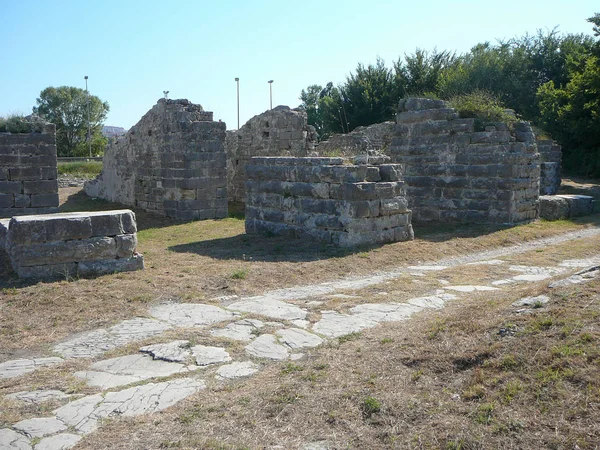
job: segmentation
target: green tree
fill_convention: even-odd
[[[314,126],[320,137],[323,132],[323,122],[319,105],[320,95],[323,89],[322,86],[314,84],[307,87],[307,89],[301,91],[300,98],[302,102],[300,106],[305,110],[307,114],[308,124]]]
[[[396,90],[395,95],[398,99],[408,96],[426,95],[433,94],[437,92],[439,80],[442,73],[457,62],[454,53],[446,51],[440,52],[436,50],[430,53],[421,49],[417,49],[414,54],[405,55],[403,61],[400,57],[394,64],[394,81]]]
[[[92,154],[101,154],[104,150],[107,140],[101,133],[103,123],[109,110],[109,105],[93,95],[88,96],[86,91],[77,87],[62,86],[57,88],[49,87],[42,91],[36,101],[38,105],[33,108],[33,112],[56,125],[57,135],[57,150],[58,156],[86,156],[89,152],[87,145],[88,119],[88,100],[89,102],[89,117],[91,128]]]

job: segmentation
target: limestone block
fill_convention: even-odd
[[[121,235],[115,236],[116,248],[116,254],[117,258],[131,258],[136,249],[137,245],[137,234],[127,234],[125,235]]]
[[[409,98],[405,99],[401,99],[399,102],[398,109],[400,111],[406,111],[425,110],[445,108],[446,104],[444,101],[440,100],[424,98]]]
[[[85,261],[77,263],[77,272],[79,276],[84,277],[97,276],[121,272],[135,271],[144,269],[144,262],[142,254],[135,254],[129,258],[89,261]]]
[[[77,263],[64,263],[62,264],[49,264],[34,266],[13,266],[17,274],[20,278],[57,279],[68,279],[77,276]]]
[[[561,195],[557,196],[567,201],[569,208],[570,212],[569,217],[576,217],[588,215],[592,214],[594,209],[594,198],[590,196],[580,195]]]
[[[117,251],[115,239],[110,237],[96,237],[78,240],[48,242],[40,244],[24,245],[14,245],[10,244],[9,252],[13,265],[24,266],[32,266],[50,264],[59,264],[84,261],[90,261],[98,259],[115,259]]]

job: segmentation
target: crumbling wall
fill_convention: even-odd
[[[160,99],[156,105],[134,126],[121,138],[107,148],[103,161],[103,170],[100,176],[85,186],[86,192],[89,196],[102,198],[182,220],[223,218],[227,216],[227,190],[225,142],[225,123],[213,121],[213,113],[204,111],[200,105],[193,104],[187,100],[174,100]]]
[[[137,244],[137,230],[134,212],[127,210],[53,214],[13,217],[9,222],[5,245],[13,268],[21,278],[49,278],[79,276],[92,276],[125,271],[143,269],[143,257],[135,252]]]
[[[278,106],[252,118],[238,130],[227,132],[226,142],[228,189],[229,199],[233,201],[245,201],[245,167],[252,156],[290,156],[303,157],[308,155],[313,149],[317,138],[314,127],[308,125],[306,112],[300,109],[291,109],[286,106]]]
[[[369,158],[369,165],[344,164],[343,158],[317,158],[263,157],[252,159],[247,167],[246,232],[251,234],[264,233],[294,237],[305,237],[317,241],[346,247],[363,244],[370,244],[409,240],[414,238],[411,222],[411,212],[407,207],[404,182],[400,180],[402,166],[394,164],[385,164],[383,157]]]
[[[390,121],[372,125],[365,127],[358,127],[351,132],[346,134],[335,134],[325,141],[319,142],[316,149],[320,156],[333,155],[338,155],[351,156],[359,154],[363,154],[371,150],[385,152],[391,143],[391,141],[395,127],[395,122]]]
[[[413,212],[414,221],[485,223],[516,223],[536,219],[539,214],[540,169],[538,152],[534,135],[529,124],[525,122],[518,122],[509,127],[506,123],[496,123],[486,126],[484,131],[475,131],[475,119],[459,118],[457,112],[439,100],[409,98],[400,101],[396,127],[390,148],[391,161],[404,164],[409,204]]]
[[[56,129],[54,124],[40,125],[40,130],[29,133],[0,133],[0,219],[20,215],[57,212],[59,203],[57,173]]]
[[[561,183],[561,170],[562,150],[560,145],[551,140],[537,140],[537,144],[540,155],[540,173],[541,177],[540,182],[540,195],[554,195],[557,193]]]

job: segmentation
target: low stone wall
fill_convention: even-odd
[[[252,118],[238,130],[228,131],[225,145],[227,156],[228,196],[231,201],[245,201],[245,166],[253,156],[284,156],[305,157],[313,150],[316,142],[316,133],[314,127],[308,125],[306,111],[299,109],[292,109],[286,106],[278,106]]]
[[[518,122],[509,127],[506,123],[488,124],[483,131],[475,131],[475,120],[471,118],[459,118],[458,113],[441,100],[410,98],[400,101],[395,130],[390,149],[391,160],[404,166],[409,204],[414,213],[414,222],[515,223],[536,219],[539,213],[540,167],[535,137],[528,122]]]
[[[561,182],[561,172],[562,150],[560,145],[551,140],[537,140],[537,144],[540,155],[540,195],[555,195],[559,190]]]
[[[411,222],[411,212],[407,207],[404,183],[401,179],[401,166],[396,164],[385,164],[383,157],[370,158],[369,165],[349,165],[341,158],[328,158],[254,157],[246,168],[246,232],[250,234],[263,233],[307,238],[344,247],[359,245],[409,240],[414,238]]]
[[[540,217],[546,220],[558,220],[584,216],[593,214],[595,202],[593,196],[579,195],[549,195],[545,196],[540,196]]]
[[[226,156],[224,148],[226,124],[213,121],[213,113],[204,111],[200,105],[193,104],[187,100],[161,100],[124,136],[109,146],[105,152],[102,173],[96,180],[86,183],[85,189],[88,196],[100,198],[183,220],[227,218],[227,193]]]
[[[128,209],[102,212],[67,213],[14,217],[10,220],[5,241],[5,246],[15,272],[22,278],[51,278],[77,276],[85,277],[125,271],[143,269],[143,256],[136,253],[137,239],[137,228],[134,213]]]
[[[41,132],[23,133],[0,133],[0,218],[6,218],[19,215],[57,212],[59,203],[58,192],[55,124],[47,124],[42,126]]]

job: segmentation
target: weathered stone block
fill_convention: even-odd
[[[137,254],[130,257],[113,260],[93,261],[89,261],[79,262],[77,265],[77,272],[80,277],[89,277],[105,275],[120,272],[124,272],[135,271],[144,269],[144,260],[142,255]]]
[[[9,251],[13,266],[34,266],[45,265],[51,262],[55,264],[61,264],[66,263],[100,259],[112,259],[116,258],[116,244],[114,238],[106,237],[97,237],[94,238],[66,241],[55,241],[38,244],[24,245],[14,245],[10,244]]]

